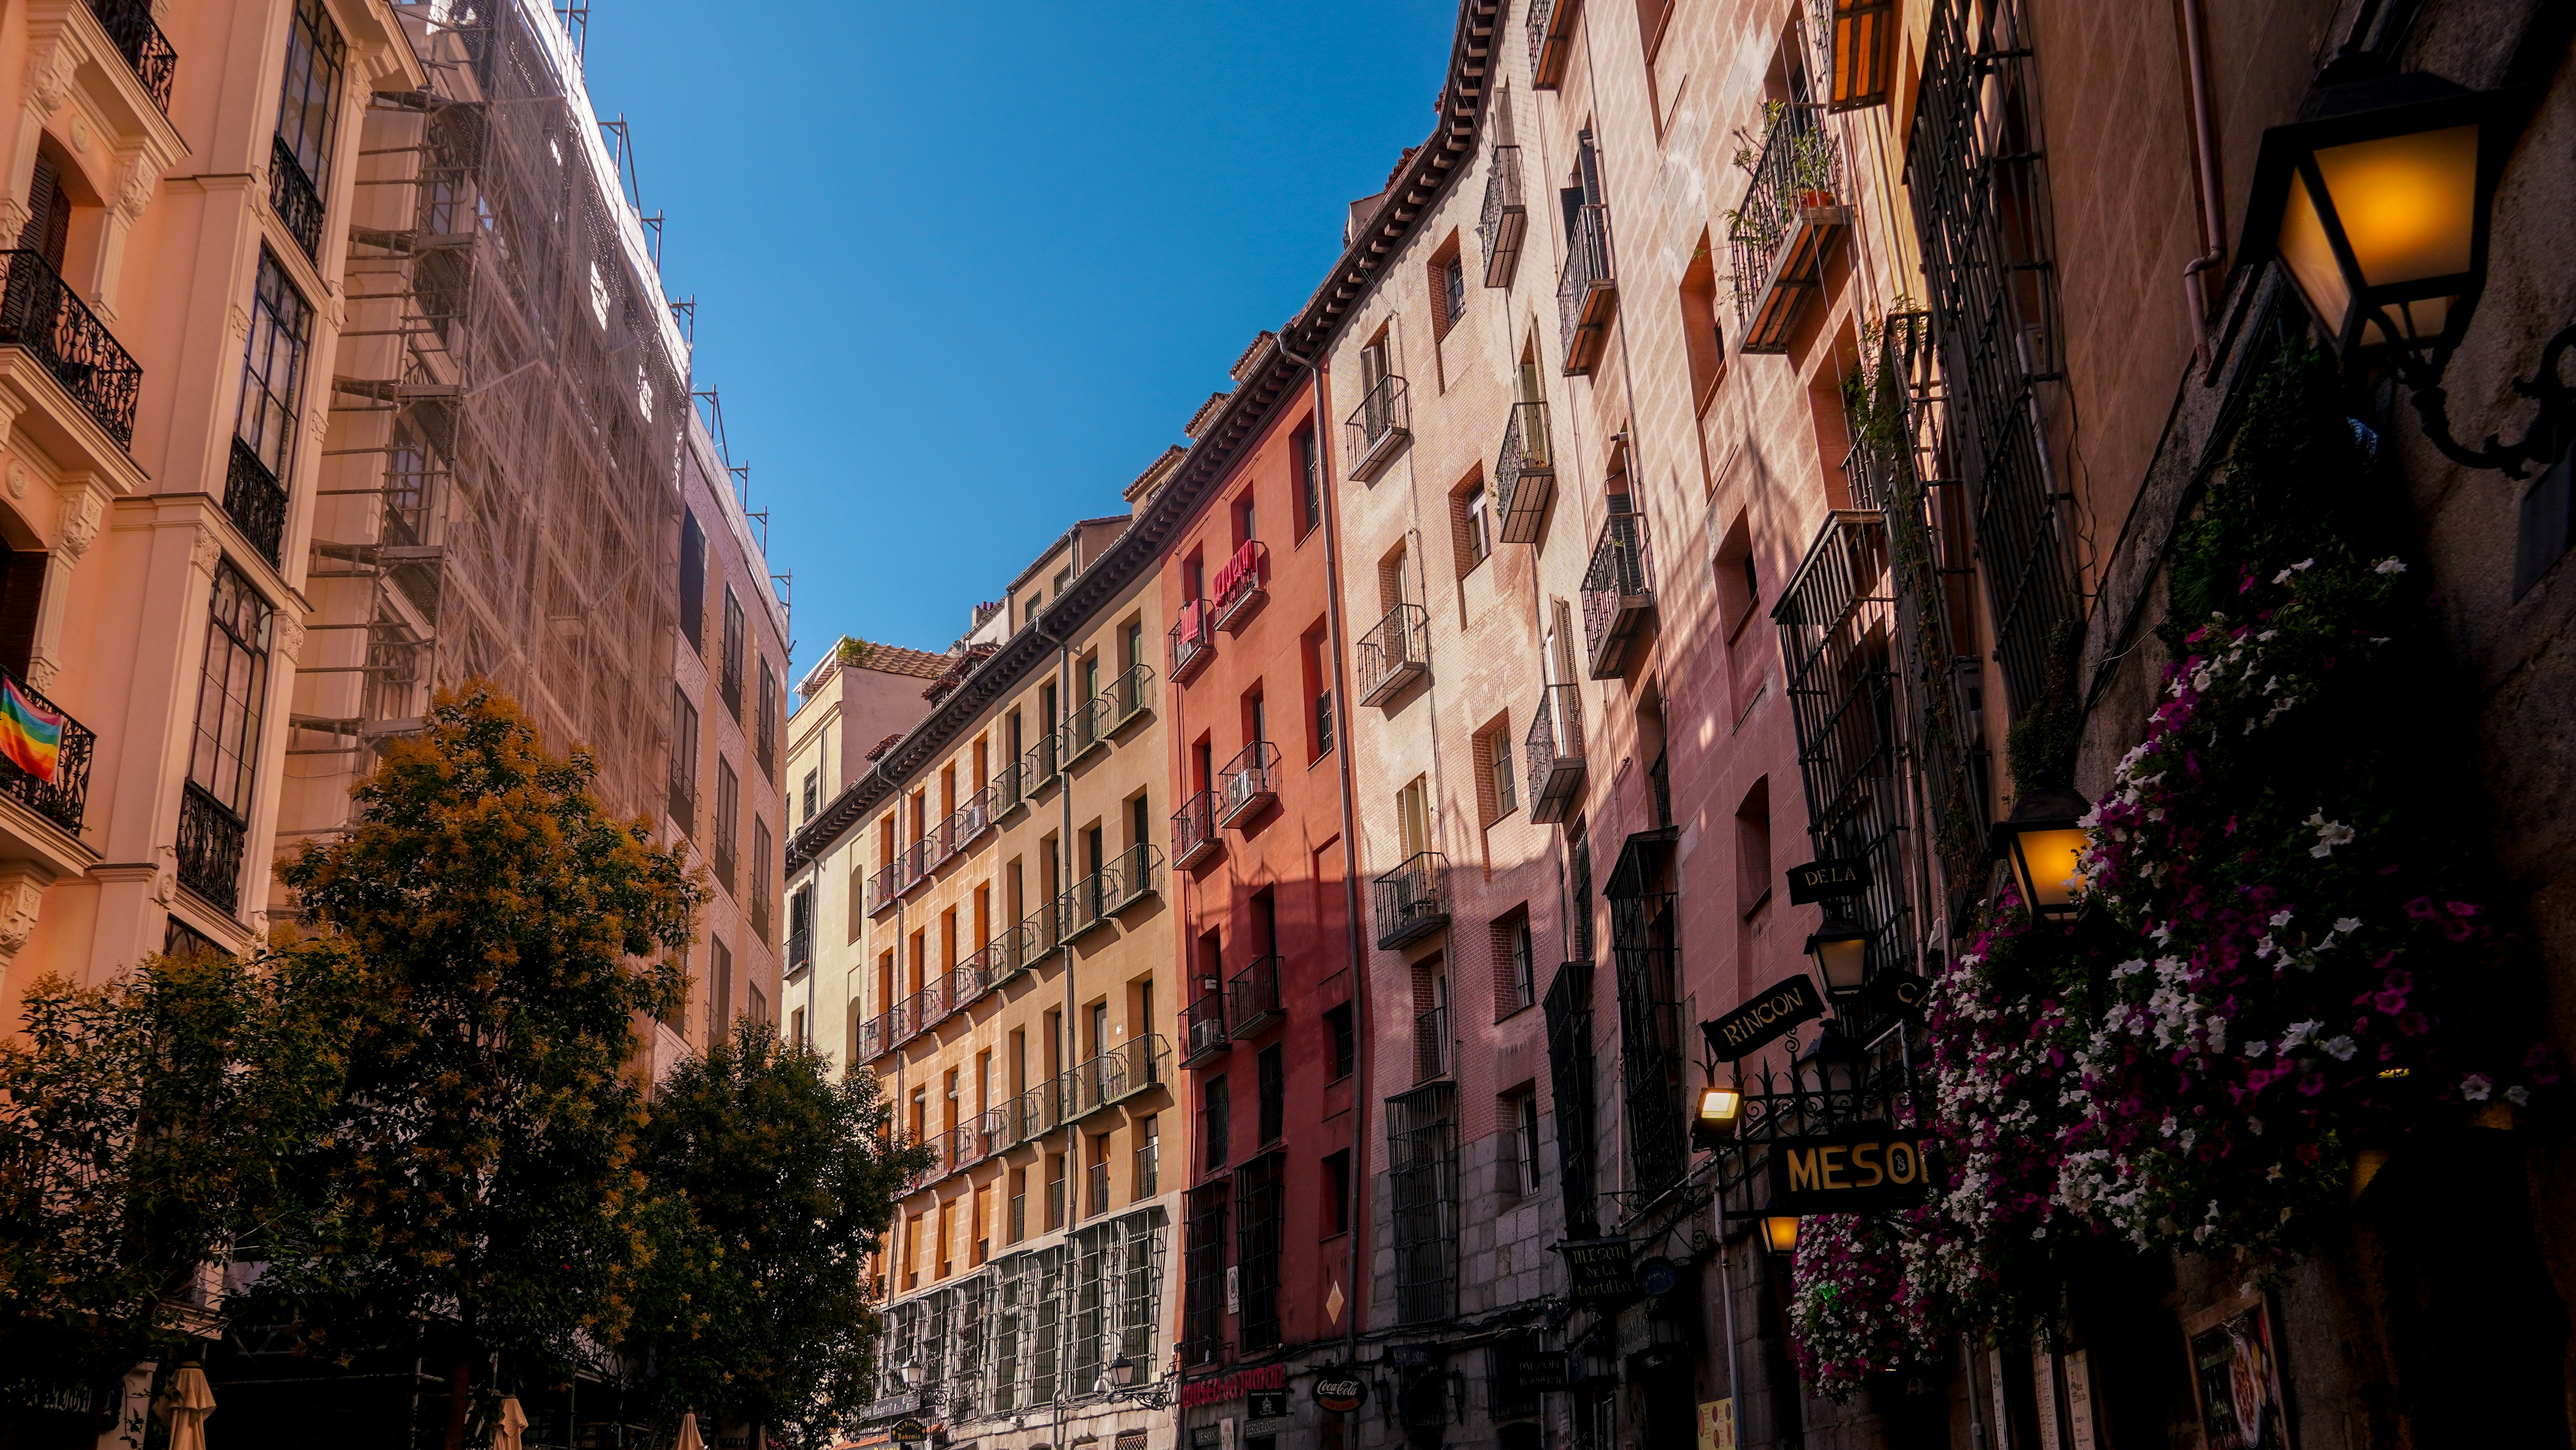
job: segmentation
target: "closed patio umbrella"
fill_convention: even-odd
[[[165,1389],[159,1403],[172,1424],[168,1450],[205,1450],[206,1438],[204,1423],[217,1405],[202,1369],[192,1361],[177,1368]]]
[[[684,1414],[674,1450],[705,1450],[693,1411]]]
[[[491,1450],[523,1450],[523,1436],[529,1421],[516,1397],[510,1396],[502,1399]]]

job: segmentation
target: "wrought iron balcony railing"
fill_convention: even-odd
[[[950,1014],[961,1011],[994,987],[1009,973],[1008,935],[986,945],[957,964],[947,975],[945,1007]]]
[[[236,437],[232,443],[224,499],[225,511],[250,545],[274,566],[280,563],[288,500],[287,492],[250,443]]]
[[[184,785],[176,840],[177,876],[182,885],[229,914],[237,911],[247,823],[193,781]]]
[[[1110,729],[1113,735],[1149,711],[1153,704],[1152,685],[1155,677],[1150,667],[1140,661],[1112,681],[1106,692],[1114,705]]]
[[[1499,538],[1508,543],[1537,543],[1552,492],[1555,472],[1547,408],[1543,401],[1524,401],[1513,404],[1494,470],[1494,492]]]
[[[1478,233],[1482,244],[1487,287],[1509,287],[1514,279],[1526,232],[1527,214],[1524,202],[1520,148],[1516,145],[1498,145],[1492,150]]]
[[[1021,763],[1023,799],[1033,798],[1059,778],[1062,770],[1062,733],[1060,727],[1043,732],[1024,752]]]
[[[1026,802],[1025,784],[1020,767],[1014,763],[1008,764],[988,782],[987,793],[993,818],[997,821]]]
[[[1054,944],[1068,943],[1079,939],[1108,920],[1116,889],[1110,871],[1104,870],[1081,878],[1051,903],[1054,920]]]
[[[1652,563],[1644,517],[1638,512],[1611,514],[1598,538],[1580,593],[1592,679],[1618,678],[1624,670],[1627,646],[1646,615],[1655,608]]]
[[[771,944],[771,904],[766,896],[755,893],[750,896],[747,915],[750,939],[764,946]]]
[[[904,883],[901,873],[901,864],[899,860],[883,867],[870,875],[866,889],[866,909],[872,917],[891,909],[899,896]]]
[[[1210,789],[1191,796],[1171,818],[1174,866],[1188,868],[1213,857],[1223,845],[1216,818],[1217,793]]]
[[[1212,604],[1216,628],[1238,634],[1267,600],[1268,557],[1266,545],[1257,540],[1249,540],[1240,546],[1211,582]]]
[[[154,20],[147,0],[89,0],[89,7],[110,40],[160,110],[168,113],[177,60],[176,52]]]
[[[1179,620],[1170,631],[1171,677],[1176,683],[1185,683],[1196,675],[1212,659],[1214,650],[1213,614],[1206,599],[1195,599],[1182,606]]]
[[[1428,637],[1427,615],[1420,606],[1400,603],[1358,641],[1358,682],[1363,705],[1380,704],[1427,671]]]
[[[736,866],[735,852],[731,843],[719,838],[712,854],[712,874],[721,887],[730,895],[733,891]]]
[[[1111,737],[1116,716],[1116,704],[1111,694],[1106,691],[1074,705],[1068,713],[1063,729],[1063,757],[1068,766],[1085,758],[1094,750],[1106,745]]]
[[[1420,852],[1373,881],[1373,896],[1379,949],[1394,949],[1445,927],[1450,918],[1445,890],[1445,857],[1436,852]]]
[[[674,827],[682,834],[694,837],[696,829],[695,809],[696,803],[694,783],[674,773],[667,780],[666,806]]]
[[[76,836],[81,830],[95,734],[68,715],[15,672],[0,666],[0,677],[32,707],[60,718],[60,731],[51,778],[42,777],[0,757],[0,792]]]
[[[926,836],[904,847],[898,859],[902,872],[901,890],[908,893],[911,889],[929,880],[932,872],[934,843],[932,838]]]
[[[273,137],[269,195],[271,205],[289,233],[294,237],[308,258],[318,262],[325,217],[325,204],[293,148],[283,137]]]
[[[891,1020],[889,1028],[893,1044],[898,1046],[927,1030],[947,1015],[947,984],[944,975],[921,989],[899,1000],[889,1014]]]
[[[1023,919],[1017,934],[1020,965],[1024,968],[1033,966],[1050,953],[1059,949],[1065,940],[1061,927],[1057,901],[1050,899]]]
[[[1170,1075],[1170,1040],[1158,1035],[1141,1035],[1080,1064],[1063,1076],[1059,1090],[1066,1112],[1075,1120],[1114,1104],[1162,1082]]]
[[[1538,90],[1554,90],[1560,84],[1570,61],[1574,23],[1580,9],[1580,0],[1531,0],[1526,21],[1531,53],[1532,87]]]
[[[1557,823],[1569,818],[1579,809],[1586,763],[1580,688],[1572,682],[1545,686],[1526,738],[1527,773],[1532,823]]]
[[[1616,286],[1605,205],[1589,204],[1577,208],[1569,227],[1567,260],[1561,273],[1558,294],[1565,375],[1586,374],[1600,356],[1616,304]]]
[[[953,855],[992,829],[1001,812],[996,805],[999,790],[991,785],[970,794],[960,806],[941,822],[937,832],[940,858]]]
[[[1373,481],[1387,466],[1409,436],[1409,404],[1406,381],[1400,376],[1388,375],[1371,386],[1346,421],[1346,454],[1350,459],[1349,478],[1363,483]]]
[[[1279,750],[1267,741],[1255,741],[1240,751],[1220,775],[1217,788],[1221,825],[1231,828],[1254,818],[1277,800]]]
[[[1187,1006],[1182,1014],[1184,1067],[1230,1050],[1231,1036],[1226,1018],[1227,998],[1217,987],[1215,977],[1202,978],[1202,991]]]
[[[891,1033],[891,1014],[882,1013],[862,1021],[859,1027],[854,1050],[857,1061],[863,1063],[871,1061],[887,1052],[893,1045]]]
[[[1414,1048],[1415,1082],[1419,1084],[1441,1077],[1447,1072],[1449,1055],[1448,1009],[1441,1005],[1416,1015],[1414,1023]]]
[[[1279,978],[1280,956],[1266,955],[1254,960],[1230,980],[1227,995],[1227,1015],[1230,1035],[1236,1038],[1249,1037],[1285,1017],[1280,997]]]
[[[1011,1130],[1015,1142],[1029,1142],[1041,1137],[1061,1126],[1065,1120],[1062,1079],[1050,1079],[1022,1095],[1004,1110],[1012,1114]]]
[[[1842,201],[1842,171],[1838,148],[1818,106],[1776,104],[1771,108],[1761,153],[1752,170],[1743,200],[1730,216],[1728,230],[1741,351],[1751,354],[1786,353],[1792,328],[1808,298],[1822,296],[1824,261],[1835,231],[1849,223],[1850,211]]]
[[[26,347],[120,448],[130,448],[142,370],[89,308],[59,276],[40,251],[13,249],[0,252],[0,269],[5,269],[5,282],[0,282],[0,343]]]
[[[1122,852],[1109,863],[1100,874],[1106,911],[1114,915],[1161,890],[1164,863],[1161,851],[1149,843],[1139,843]]]

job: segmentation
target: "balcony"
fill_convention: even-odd
[[[1610,515],[1598,539],[1580,592],[1591,679],[1610,679],[1622,676],[1628,644],[1655,605],[1650,547],[1642,514],[1631,512]]]
[[[1020,765],[1022,779],[1020,793],[1024,800],[1033,799],[1061,775],[1061,733],[1052,728],[1042,734],[1024,753]]]
[[[177,60],[176,52],[154,20],[147,0],[89,0],[89,7],[112,43],[156,106],[167,116]]]
[[[1171,678],[1176,683],[1186,683],[1197,675],[1214,658],[1213,616],[1207,601],[1199,598],[1184,605],[1179,620],[1170,632]]]
[[[1445,894],[1445,858],[1437,852],[1420,852],[1373,882],[1373,897],[1379,949],[1395,949],[1444,928],[1450,919]]]
[[[1009,764],[989,782],[986,792],[993,820],[999,821],[1025,804],[1027,798],[1021,768],[1016,764]]]
[[[947,979],[944,974],[924,988],[898,1001],[890,1013],[889,1031],[893,1045],[899,1046],[933,1027],[948,1015]]]
[[[1527,16],[1533,89],[1554,91],[1562,81],[1572,56],[1575,22],[1580,10],[1579,0],[1531,0]]]
[[[1266,602],[1268,565],[1267,546],[1256,539],[1245,542],[1219,571],[1212,583],[1215,627],[1231,634],[1239,634]]]
[[[1587,374],[1602,352],[1617,300],[1606,208],[1598,203],[1578,207],[1569,230],[1567,259],[1561,275],[1558,294],[1565,376]]]
[[[1237,754],[1220,776],[1217,789],[1220,826],[1239,829],[1241,824],[1258,817],[1277,801],[1279,749],[1266,741],[1254,741]]]
[[[246,822],[191,780],[184,786],[176,839],[177,874],[180,884],[230,915],[239,909],[239,888],[246,833]]]
[[[1513,282],[1524,241],[1527,222],[1523,193],[1520,148],[1516,145],[1499,145],[1493,148],[1478,232],[1483,245],[1485,286],[1508,288]]]
[[[68,287],[38,251],[0,250],[0,344],[23,346],[121,450],[130,448],[142,371],[80,298]]]
[[[1162,883],[1163,861],[1160,851],[1149,843],[1140,843],[1120,853],[1100,874],[1105,911],[1116,916],[1159,892]]]
[[[1251,1036],[1284,1019],[1278,980],[1281,958],[1275,954],[1257,958],[1230,980],[1227,993],[1227,1018],[1230,1037],[1239,1039]]]
[[[318,263],[326,209],[313,181],[287,141],[281,137],[273,137],[269,197],[274,212],[308,257]]]
[[[1413,604],[1399,604],[1358,642],[1358,681],[1363,705],[1379,705],[1427,672],[1428,631],[1425,610]]]
[[[1364,484],[1378,478],[1409,437],[1409,401],[1404,378],[1392,375],[1376,381],[1346,421],[1346,455],[1351,459],[1348,477]]]
[[[988,786],[969,795],[966,801],[942,821],[937,831],[940,859],[952,856],[992,829],[1001,812],[995,804],[1000,793],[998,787]]]
[[[1494,493],[1499,539],[1509,543],[1537,543],[1552,494],[1555,473],[1546,403],[1542,401],[1522,401],[1513,405],[1494,469]]]
[[[1079,1065],[1063,1076],[1059,1090],[1067,1120],[1078,1120],[1161,1083],[1170,1071],[1170,1043],[1160,1035],[1138,1036]]]
[[[719,838],[712,853],[712,873],[715,879],[728,895],[733,894],[736,868],[736,856],[732,843]]]
[[[1035,965],[1047,955],[1061,948],[1065,940],[1060,924],[1057,902],[1051,899],[1024,918],[1016,932],[1019,964],[1024,969]]]
[[[224,510],[253,549],[274,566],[279,566],[289,497],[275,475],[253,446],[237,437],[232,442],[224,498]]]
[[[1579,686],[1567,683],[1545,686],[1526,738],[1527,773],[1531,821],[1535,824],[1559,823],[1567,819],[1579,809],[1586,762]]]
[[[933,862],[933,839],[924,837],[903,848],[897,859],[901,874],[900,893],[907,894],[930,879]]]
[[[1447,1073],[1449,1052],[1448,1011],[1444,1005],[1416,1015],[1414,1026],[1415,1083],[1420,1084],[1441,1077]]]
[[[866,889],[866,909],[870,916],[880,915],[894,906],[904,884],[900,861],[884,866],[869,877]]]
[[[1174,843],[1173,865],[1186,870],[1212,858],[1221,850],[1222,841],[1216,822],[1216,793],[1210,789],[1191,796],[1171,819],[1172,839]]]
[[[32,713],[58,723],[59,737],[49,775],[39,775],[0,757],[0,793],[76,837],[82,826],[88,780],[95,740],[94,733],[80,724],[14,672],[0,666],[0,690],[12,691]]]
[[[674,828],[679,834],[693,836],[696,831],[694,782],[675,774],[667,780],[666,807]]]
[[[859,1026],[855,1048],[856,1061],[862,1063],[869,1062],[882,1055],[893,1047],[891,1035],[891,1014],[880,1014],[863,1022]]]
[[[1112,681],[1105,694],[1112,702],[1112,716],[1108,731],[1113,737],[1146,716],[1151,711],[1153,674],[1149,665],[1139,662]]]
[[[1822,296],[1826,256],[1837,232],[1850,225],[1851,209],[1841,203],[1842,176],[1838,150],[1816,107],[1772,103],[1760,157],[1752,166],[1745,197],[1729,218],[1728,232],[1739,322],[1740,350],[1748,354],[1786,354],[1794,327],[1809,298]]]
[[[1183,1067],[1191,1066],[1229,1051],[1231,1039],[1226,1018],[1227,997],[1218,989],[1216,977],[1201,978],[1203,990],[1183,1011]]]
[[[1111,914],[1109,904],[1115,900],[1115,885],[1108,870],[1084,877],[1050,903],[1053,920],[1053,945],[1059,946],[1073,943],[1109,921]]]
[[[1010,973],[1008,935],[1006,934],[957,964],[946,976],[946,1010],[952,1014],[967,1007],[998,985]]]

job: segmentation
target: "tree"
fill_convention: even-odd
[[[866,1257],[889,1225],[906,1178],[928,1165],[925,1147],[891,1147],[891,1112],[868,1073],[832,1078],[827,1061],[809,1045],[784,1043],[770,1024],[743,1020],[732,1038],[675,1067],[656,1094],[639,1163],[656,1193],[654,1255],[640,1282],[629,1357],[652,1366],[647,1392],[669,1417],[688,1407],[821,1445],[860,1408],[866,1389],[875,1318],[869,1308]]]
[[[354,972],[344,953],[309,942],[250,962],[213,953],[147,958],[128,976],[103,988],[78,988],[56,974],[36,979],[23,999],[24,1035],[0,1046],[0,1300],[0,1363],[21,1387],[36,1389],[98,1384],[189,1339],[179,1306],[211,1311],[205,1276],[234,1249],[276,1234],[294,1205],[278,1170],[323,1125],[343,1083]]]
[[[301,1243],[277,1245],[267,1277],[272,1309],[322,1350],[344,1355],[431,1322],[449,1328],[449,1450],[463,1450],[469,1407],[497,1389],[477,1382],[478,1366],[497,1362],[500,1387],[561,1382],[589,1345],[615,1342],[628,1313],[624,1289],[641,1247],[636,1140],[643,1123],[643,1084],[630,1072],[638,1015],[668,1012],[685,988],[674,954],[690,940],[701,888],[675,853],[654,847],[647,822],[611,820],[591,791],[596,761],[577,748],[568,761],[545,753],[535,724],[509,699],[480,683],[438,697],[421,736],[391,742],[381,766],[355,789],[356,823],[340,840],[311,844],[281,870],[312,928],[360,963],[366,987],[354,1016],[346,1088],[334,1107],[328,1141],[298,1165],[322,1227]]]

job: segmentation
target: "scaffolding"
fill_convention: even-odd
[[[297,676],[282,841],[337,831],[348,815],[347,790],[387,739],[419,728],[433,689],[485,677],[521,701],[558,752],[580,743],[597,755],[602,802],[622,816],[652,814],[667,770],[681,452],[689,409],[688,352],[659,283],[644,231],[582,86],[576,39],[546,0],[433,0],[396,7],[433,80],[422,92],[375,96],[363,128],[361,168],[348,230],[347,317],[333,371],[308,587],[313,609]]]

